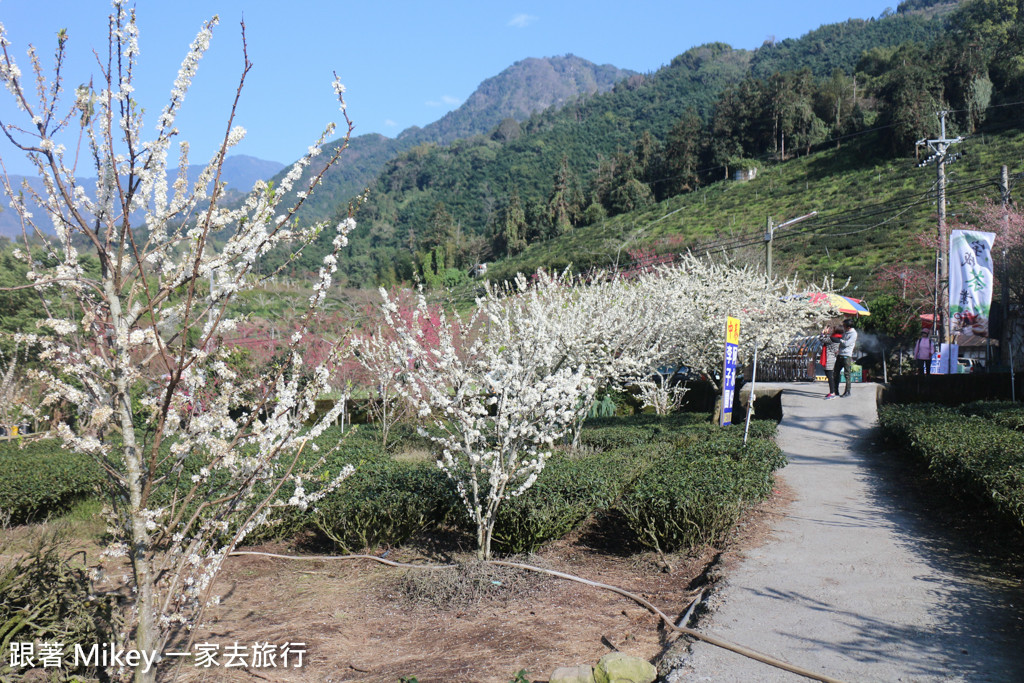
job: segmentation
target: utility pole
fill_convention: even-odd
[[[772,277],[772,244],[775,230],[787,227],[817,215],[817,210],[810,213],[790,220],[777,226],[773,225],[772,217],[768,217],[766,223],[766,231],[764,237],[766,248],[766,276],[769,281]]]
[[[946,184],[945,165],[954,162],[960,157],[960,153],[949,155],[949,147],[963,141],[962,137],[951,139],[946,137],[946,117],[948,112],[944,110],[937,113],[940,120],[940,139],[918,140],[917,145],[927,145],[932,152],[931,156],[917,165],[922,167],[935,161],[937,170],[937,202],[938,222],[937,229],[938,245],[936,251],[937,274],[936,289],[936,308],[933,329],[937,326],[940,333],[939,342],[950,341],[950,323],[947,312],[948,262],[944,255],[948,250],[948,241],[946,235]]]
[[[1003,333],[1001,343],[1001,356],[1004,348],[1009,359],[1011,387],[1011,401],[1015,401],[1015,382],[1012,343],[1012,330],[1010,324],[1008,303],[1009,299],[1009,287],[1006,260],[1007,253],[1005,237],[1008,233],[1010,196],[1008,167],[1004,164],[1001,168],[1000,185],[1003,209],[1004,235],[1002,246],[1003,272],[1001,278],[1001,294],[1003,306]]]

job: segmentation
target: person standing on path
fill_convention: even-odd
[[[918,374],[930,374],[931,365],[931,361],[934,351],[934,345],[929,335],[927,330],[922,329],[921,336],[915,344],[914,351],[915,362],[918,367]]]
[[[837,360],[834,372],[836,376],[837,390],[838,391],[839,374],[841,370],[845,370],[846,376],[845,390],[841,397],[849,397],[851,393],[852,369],[852,356],[857,339],[857,333],[852,320],[848,318],[842,322],[844,331],[839,344],[839,348],[837,354]]]
[[[823,364],[828,382],[829,386],[829,392],[825,398],[827,400],[838,397],[838,376],[836,372],[836,361],[842,334],[835,326],[830,326],[823,329],[821,336],[823,347]]]

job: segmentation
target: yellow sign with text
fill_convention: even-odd
[[[740,328],[740,322],[738,319],[731,317],[727,317],[726,338],[726,344],[738,344]]]

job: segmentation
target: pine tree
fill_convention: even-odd
[[[552,190],[546,206],[546,217],[554,235],[560,235],[570,232],[578,224],[583,207],[582,193],[577,178],[570,168],[567,155],[563,155],[560,164],[559,169],[555,176]]]
[[[526,238],[527,224],[519,193],[517,188],[513,188],[505,205],[499,210],[497,223],[494,235],[495,252],[500,254],[513,255],[518,254],[526,248],[527,244]]]

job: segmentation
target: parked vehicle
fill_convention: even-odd
[[[984,368],[984,363],[980,359],[966,358],[958,358],[958,364],[962,373],[971,373],[982,372]]]

